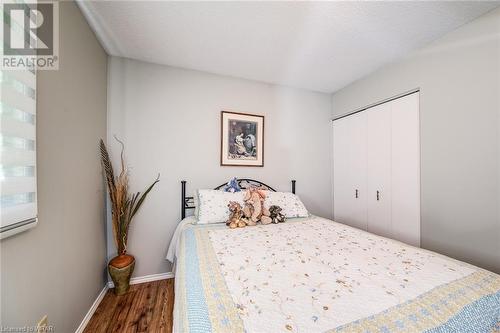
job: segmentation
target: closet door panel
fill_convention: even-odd
[[[366,223],[367,219],[366,214],[366,140],[367,136],[366,129],[366,115],[361,113],[337,120],[333,123],[334,167],[334,219],[339,222],[344,223],[365,230],[367,227]]]
[[[354,136],[350,145],[351,157],[351,172],[353,180],[352,196],[355,206],[352,223],[349,225],[363,230],[367,230],[367,200],[368,196],[367,189],[367,143],[368,139],[367,126],[367,115],[364,111],[354,115],[353,116],[353,128]]]
[[[333,124],[333,151],[334,149],[333,164],[334,182],[333,186],[334,190],[334,219],[339,222],[348,223],[352,217],[354,208],[353,203],[350,197],[352,185],[349,172],[351,160],[350,156],[349,145],[350,138],[352,135],[351,128],[352,126],[349,117],[335,121]]]
[[[367,117],[367,131],[368,135],[367,154],[367,186],[368,196],[367,200],[368,216],[368,231],[386,237],[392,237],[391,212],[391,150],[391,107],[390,103],[385,103],[374,107],[366,111]]]
[[[420,246],[420,153],[419,130],[419,94],[415,93],[398,99],[392,102],[392,166],[392,228],[394,238],[415,246]]]

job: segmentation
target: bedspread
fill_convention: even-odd
[[[500,276],[465,263],[428,251],[375,235],[318,217],[311,217],[280,224],[233,229],[220,225],[192,226],[185,229],[180,236],[175,283],[174,332],[437,332],[500,332]]]

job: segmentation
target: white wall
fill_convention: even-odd
[[[161,181],[148,198],[132,224],[130,237],[129,252],[137,257],[135,277],[169,271],[170,267],[164,259],[170,239],[180,218],[180,180],[187,179],[189,195],[196,188],[212,188],[225,182],[232,176],[255,178],[279,189],[290,191],[290,179],[297,179],[297,192],[312,213],[331,218],[330,137],[331,95],[276,86],[262,83],[157,65],[126,59],[112,57],[109,64],[108,111],[108,143],[113,143],[112,136],[116,135],[125,142],[127,163],[130,167],[132,190],[141,190],[153,180],[157,173],[161,172]],[[221,109],[265,115],[265,167],[220,167],[220,113]],[[118,155],[118,145],[112,144],[111,149],[114,160]],[[108,256],[115,254],[115,248],[108,248]]]
[[[499,217],[500,197],[499,191],[500,173],[499,117],[500,113],[500,8],[449,34],[400,62],[386,67],[344,88],[333,95],[333,116],[340,115],[364,106],[415,88],[420,87],[421,151],[421,234],[423,247],[500,272],[500,221]]]

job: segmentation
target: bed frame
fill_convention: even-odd
[[[180,182],[182,186],[181,197],[181,217],[183,220],[186,216],[186,210],[191,209],[195,209],[194,202],[194,197],[190,196],[186,196],[186,183],[188,183],[184,180]],[[256,180],[244,178],[242,179],[237,179],[237,182],[240,188],[245,189],[252,187],[259,187],[271,191],[276,192],[276,190],[268,185],[262,182]],[[291,180],[291,190],[295,195],[296,187],[296,180]],[[216,190],[222,190],[228,184],[224,183],[214,188]]]

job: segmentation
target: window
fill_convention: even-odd
[[[32,70],[9,70],[0,72],[0,187],[0,238],[4,238],[35,226],[37,222],[37,197],[36,174],[36,72]]]

